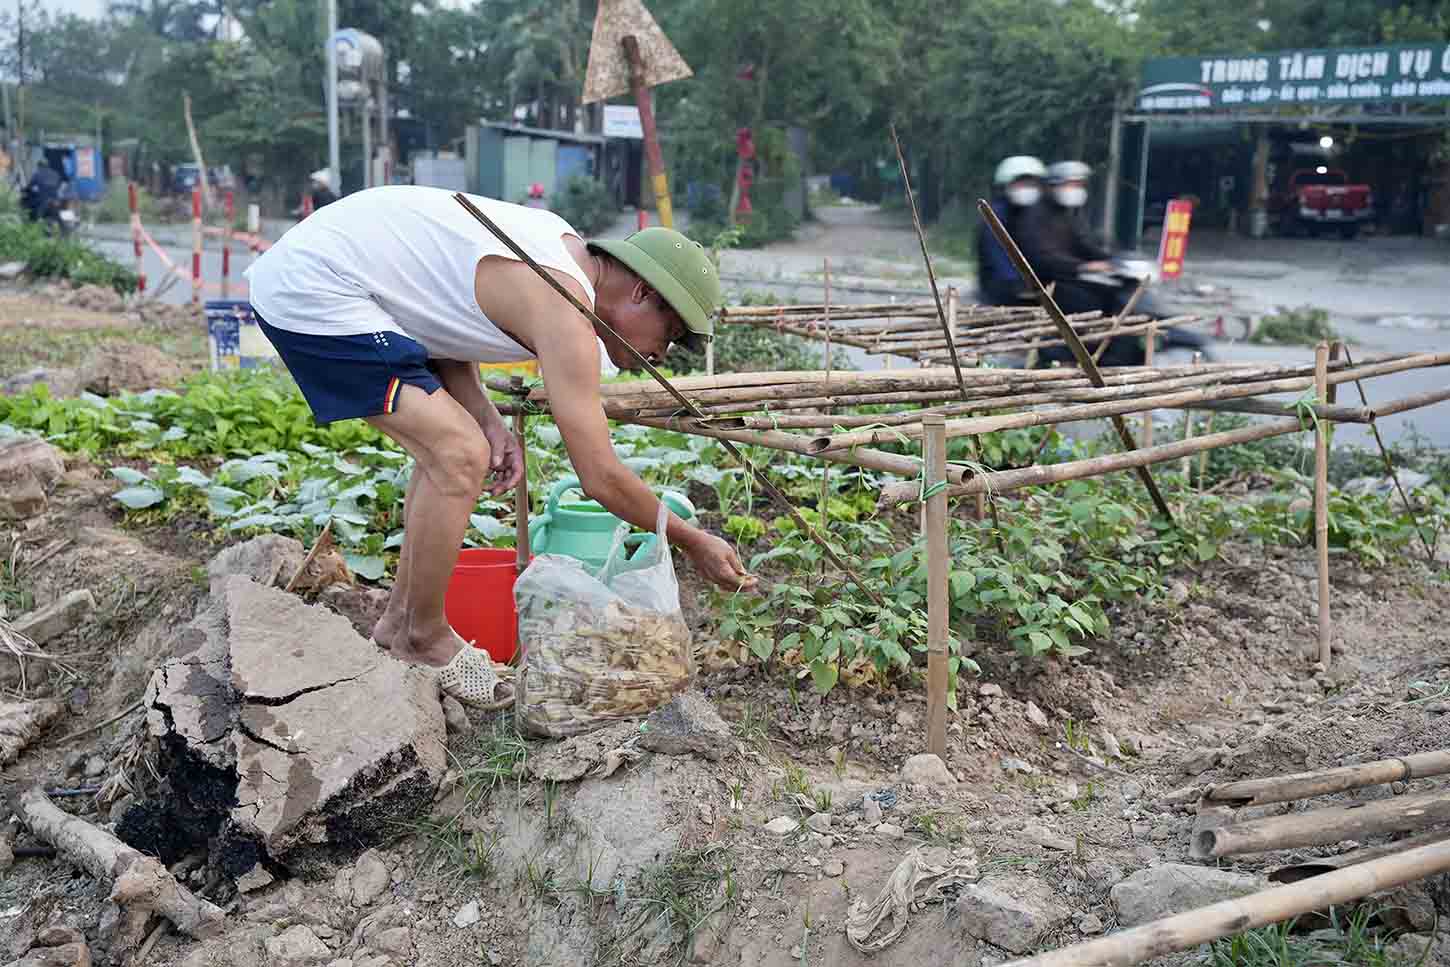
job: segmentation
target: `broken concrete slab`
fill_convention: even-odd
[[[211,604],[177,637],[176,655],[153,675],[145,697],[149,728],[161,743],[169,791],[161,807],[183,813],[198,837],[218,837],[212,844],[214,862],[232,879],[249,874],[262,861],[299,871],[337,846],[359,848],[380,840],[399,821],[427,808],[446,768],[444,723],[434,675],[386,656],[358,635],[347,619],[242,575],[223,575]],[[205,795],[195,794],[200,777]]]
[[[27,436],[0,437],[0,519],[23,520],[43,512],[47,507],[47,495],[52,492],[65,473],[64,459],[60,450],[42,440]]]
[[[625,746],[638,732],[637,726],[630,722],[618,722],[596,731],[571,737],[560,742],[551,744],[527,760],[527,767],[531,775],[542,781],[569,782],[579,780],[605,762],[609,754]]]
[[[956,904],[956,911],[964,930],[971,936],[1018,954],[1023,954],[1035,948],[1043,937],[1068,920],[1070,913],[1056,898],[1050,887],[1034,879],[1023,878],[1014,880],[964,885]]]
[[[1254,893],[1265,885],[1257,876],[1185,864],[1166,863],[1136,872],[1110,889],[1110,897],[1119,914],[1119,922],[1125,926],[1133,926],[1171,915]]]
[[[244,576],[264,586],[284,586],[302,566],[306,556],[304,546],[296,539],[276,534],[263,534],[242,543],[227,548],[215,556],[207,566],[211,595],[216,596],[223,594],[226,578],[235,575]]]
[[[697,691],[686,691],[651,713],[641,728],[640,747],[650,751],[670,755],[697,754],[712,761],[721,761],[734,747],[734,738],[729,726],[722,720],[710,702]]]
[[[14,630],[28,638],[37,645],[42,645],[73,629],[93,613],[97,602],[89,589],[77,589],[69,592],[56,601],[19,617],[11,623]]]
[[[43,700],[15,702],[0,701],[0,766],[4,766],[16,760],[21,752],[39,736],[61,713],[63,706],[58,702]]]
[[[903,765],[900,772],[901,781],[908,785],[918,785],[930,787],[945,786],[949,787],[957,785],[957,780],[938,755],[928,753],[912,755]]]

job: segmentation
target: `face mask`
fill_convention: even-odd
[[[1035,205],[1040,198],[1040,189],[1033,186],[1022,187],[1009,188],[1006,193],[1008,200],[1014,205],[1020,207]]]
[[[1088,194],[1086,188],[1080,187],[1067,187],[1054,190],[1054,196],[1060,205],[1065,207],[1074,208],[1083,206],[1087,202]]]

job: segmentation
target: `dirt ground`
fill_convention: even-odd
[[[935,963],[987,967],[1014,955],[979,935],[956,885],[945,900],[915,910],[900,940],[869,956],[848,946],[843,928],[853,901],[873,901],[895,868],[916,849],[927,863],[960,864],[974,880],[1021,905],[1016,935],[1041,928],[1025,951],[1063,946],[1121,926],[1110,890],[1128,875],[1188,859],[1197,787],[1450,747],[1450,598],[1444,545],[1436,568],[1410,559],[1373,572],[1339,556],[1333,561],[1334,660],[1327,669],[1310,661],[1316,634],[1313,552],[1228,547],[1224,559],[1179,575],[1162,605],[1120,607],[1111,637],[1077,660],[1027,661],[1010,652],[980,651],[981,678],[964,678],[948,726],[947,781],[905,782],[902,763],[926,749],[923,681],[880,691],[839,689],[823,700],[789,669],[752,662],[709,638],[693,573],[682,570],[702,668],[698,686],[733,729],[723,760],[647,755],[609,778],[559,784],[530,780],[520,764],[554,744],[518,741],[509,716],[477,716],[449,741],[454,768],[429,818],[400,825],[374,856],[388,868],[381,892],[359,905],[350,885],[362,865],[355,854],[339,853],[327,873],[290,879],[239,897],[208,881],[192,859],[178,864],[197,890],[210,886],[229,914],[224,935],[202,944],[161,931],[146,963],[195,967],[281,963],[468,965],[714,964],[747,967]],[[204,594],[203,566],[222,547],[204,526],[125,527],[110,495],[116,485],[84,460],[72,460],[46,514],[0,531],[0,592],[10,617],[85,587],[98,607],[81,626],[47,646],[59,662],[27,666],[27,693],[63,701],[62,719],[0,775],[7,799],[38,782],[50,788],[104,787],[104,794],[67,797],[66,808],[97,823],[112,821],[146,773],[134,704]],[[104,884],[62,859],[22,858],[0,878],[0,964],[21,958],[43,927],[60,924],[82,931],[100,963],[117,932]],[[1438,943],[1427,962],[1450,962],[1422,908],[1437,898],[1421,891],[1384,901],[1413,911],[1400,955]],[[1306,848],[1220,860],[1220,869],[1260,874],[1348,846]],[[378,591],[360,586],[322,596],[366,635],[379,603]],[[301,926],[326,952],[300,955],[282,941]],[[1378,785],[1331,800],[1362,803],[1407,791]],[[14,660],[0,653],[0,688],[19,690]],[[507,779],[481,787],[476,780],[508,757]],[[1248,810],[1241,819],[1305,809],[1305,804]],[[777,836],[766,825],[784,816],[802,823]],[[1440,778],[1412,782],[1412,794],[1445,788]],[[57,326],[93,318],[56,309]],[[1154,963],[1196,963],[1193,954]]]

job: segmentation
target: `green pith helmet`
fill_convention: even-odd
[[[705,341],[713,338],[714,320],[721,296],[718,274],[704,247],[675,230],[657,226],[642,229],[621,240],[595,240],[589,245],[617,259],[652,287],[680,316],[689,334],[683,343],[694,352],[702,349]]]

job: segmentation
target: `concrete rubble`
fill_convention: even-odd
[[[48,497],[65,473],[65,465],[61,451],[40,439],[26,436],[0,437],[0,520],[24,520],[44,512],[48,506]]]
[[[1023,878],[1015,880],[969,884],[962,887],[955,909],[965,931],[972,936],[1017,954],[1025,954],[1038,946],[1040,940],[1068,920],[1070,913],[1058,900],[1051,889],[1039,881]]]
[[[429,807],[446,767],[444,719],[433,675],[392,659],[357,634],[347,619],[252,579],[284,582],[292,548],[273,545],[228,550],[228,559],[211,567],[213,593],[209,605],[177,636],[173,655],[153,676],[144,697],[148,729],[160,743],[165,774],[162,803],[141,803],[123,818],[120,835],[143,839],[156,828],[189,830],[195,843],[132,843],[165,857],[164,846],[177,851],[204,845],[219,831],[212,859],[226,875],[263,885],[263,866],[304,867],[331,844],[359,848],[380,840],[397,820]],[[376,871],[368,869],[360,888],[373,893]]]
[[[677,696],[668,703],[652,712],[641,728],[640,748],[668,755],[696,754],[712,761],[722,760],[734,747],[734,738],[729,726],[723,721],[711,703],[698,692],[690,691]]]
[[[1112,887],[1110,897],[1123,926],[1132,926],[1252,893],[1265,886],[1258,877],[1206,867],[1167,863],[1136,872]]]
[[[59,716],[63,708],[60,703],[46,700],[13,702],[0,700],[0,766],[8,765]]]
[[[96,610],[96,600],[89,589],[78,589],[69,592],[52,603],[16,618],[12,623],[13,629],[37,645],[43,645],[76,627]]]

